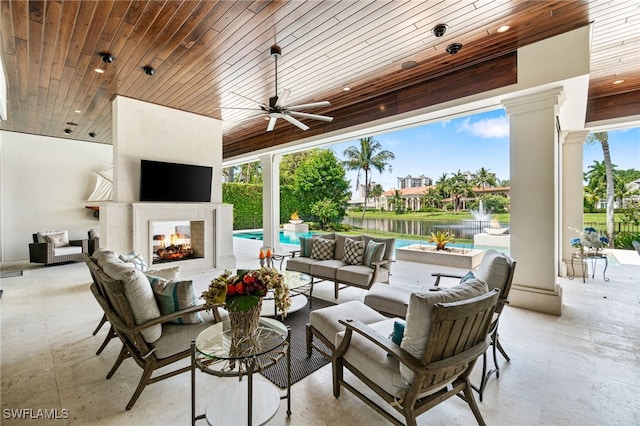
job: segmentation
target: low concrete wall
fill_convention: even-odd
[[[396,249],[396,259],[400,260],[440,265],[468,269],[475,269],[481,262],[485,252],[481,250],[468,250],[464,253],[458,253],[443,251],[432,251],[423,249],[427,246],[415,245],[408,246]]]

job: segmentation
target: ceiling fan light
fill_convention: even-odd
[[[437,24],[432,30],[433,35],[438,38],[444,36],[448,28],[449,27],[445,24]]]
[[[498,33],[502,33],[507,31],[511,28],[510,27],[509,25],[501,25],[497,30]]]

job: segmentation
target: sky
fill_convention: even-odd
[[[397,177],[416,176],[424,175],[436,181],[444,173],[449,174],[469,171],[473,173],[483,167],[496,174],[497,178],[504,180],[509,179],[509,121],[503,109],[488,112],[437,123],[371,136],[381,144],[382,148],[390,151],[395,154],[395,159],[390,161],[392,172],[386,171],[381,174],[374,170],[372,181],[382,184],[385,191],[397,187]],[[640,169],[640,127],[609,132],[609,142],[612,160],[619,170]],[[602,147],[598,144],[584,144],[584,170],[596,160],[603,161]],[[359,146],[358,139],[331,145],[339,160],[344,160],[343,150],[351,146]],[[353,196],[357,194],[355,187],[357,172],[347,172],[347,179],[351,180]],[[364,183],[364,173],[361,171],[361,183]]]

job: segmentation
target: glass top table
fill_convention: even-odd
[[[192,343],[191,387],[192,399],[192,426],[198,420],[205,419],[211,425],[237,424],[260,425],[267,423],[276,413],[281,399],[287,399],[287,415],[291,415],[290,400],[290,329],[279,321],[269,318],[260,318],[257,335],[238,344],[232,342],[231,324],[229,320],[214,324],[200,333]],[[204,372],[221,377],[240,377],[239,381],[235,382],[216,393],[209,402],[204,415],[195,415],[195,374],[196,368]],[[264,381],[253,381],[253,373],[272,366],[284,356],[286,356],[288,378],[287,383],[286,395],[281,397],[280,392],[275,386]],[[243,381],[242,376],[246,376],[247,380]]]
[[[290,313],[295,312],[305,307],[307,302],[307,297],[303,292],[308,291],[312,283],[312,277],[309,275],[301,272],[284,270],[279,272],[284,276],[284,283],[289,287],[292,304],[288,311]],[[261,316],[275,317],[277,313],[276,305],[271,293],[264,298],[265,302],[263,305],[261,312]]]

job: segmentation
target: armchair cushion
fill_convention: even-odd
[[[113,279],[121,282],[123,286],[123,292],[128,302],[136,324],[141,324],[149,320],[157,318],[161,316],[159,308],[148,280],[143,272],[121,261],[116,256],[115,261],[103,263],[102,269],[106,275]],[[141,331],[142,336],[149,344],[159,339],[162,333],[162,326],[158,324]],[[100,260],[104,260],[106,256],[105,256]]]
[[[180,273],[180,266],[171,267],[157,270],[149,270],[145,271],[145,275],[147,275],[147,277],[151,276],[163,278],[169,280],[175,280],[179,279]]]
[[[503,289],[511,272],[511,265],[509,259],[503,254],[494,249],[488,249],[485,253],[482,261],[478,269],[475,273],[476,277],[486,282],[490,290],[497,288],[502,292]]]
[[[311,258],[318,260],[328,260],[333,259],[334,253],[335,244],[335,240],[331,239],[321,238],[313,238]]]
[[[213,315],[203,312],[204,321],[200,323],[196,324],[179,325],[174,323],[169,322],[162,324],[162,336],[150,345],[154,348],[156,357],[162,359],[179,353],[190,347],[191,342],[196,336],[214,323]]]
[[[356,240],[349,238],[345,238],[343,261],[348,264],[352,265],[356,265],[361,264],[363,260],[364,250],[364,242]]]
[[[50,235],[56,237],[63,233],[62,240],[67,246],[69,243],[68,231],[64,230],[52,230],[48,231],[43,231],[37,232],[36,243],[48,243],[54,241],[48,241],[46,237]]]
[[[450,288],[445,288],[433,287],[434,290],[421,293],[411,293],[409,304],[407,311],[405,331],[402,342],[400,346],[413,356],[420,359],[425,350],[431,324],[431,312],[435,304],[454,302],[469,299],[487,293],[489,289],[486,282],[476,278]],[[406,383],[411,384],[415,374],[407,367],[400,364],[400,369],[402,376]]]
[[[150,284],[156,299],[161,315],[167,315],[196,305],[197,299],[192,282],[191,280],[183,281],[174,281],[155,276],[146,275]],[[180,324],[189,324],[202,323],[203,319],[198,312],[190,313],[169,322]]]
[[[347,351],[344,355],[344,359],[352,365],[357,365],[360,372],[370,380],[383,388],[385,392],[395,395],[409,387],[404,381],[400,372],[401,365],[395,357],[387,356],[388,352],[369,340],[357,333],[354,333]],[[391,318],[367,325],[383,336],[388,336],[393,333],[394,323],[399,320]],[[338,347],[344,338],[345,332],[341,331],[335,336],[335,346]]]
[[[82,254],[82,247],[80,246],[62,246],[58,247],[55,247],[53,251],[55,257],[56,256],[64,256],[76,254]]]

